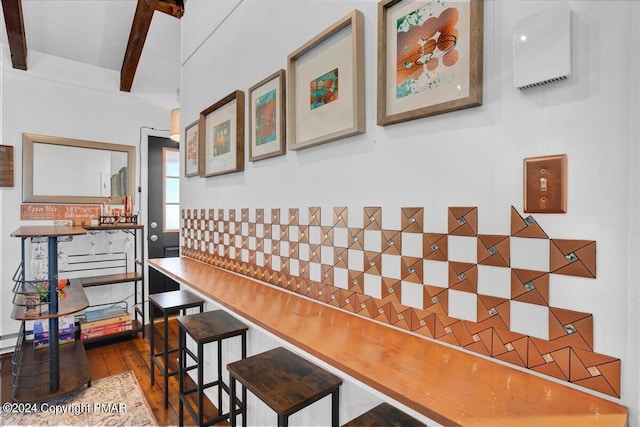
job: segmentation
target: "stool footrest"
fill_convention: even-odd
[[[184,372],[187,372],[198,368],[198,365],[191,365],[193,366],[186,367],[184,370]]]
[[[209,388],[214,387],[218,385],[218,381],[213,381],[209,383],[207,383],[202,385],[202,389],[203,391]],[[183,395],[184,394],[190,394],[194,392],[194,391],[198,391],[198,386],[196,385],[195,387],[182,390]],[[225,392],[229,393],[229,387],[224,383],[220,383],[220,385]]]
[[[153,357],[158,358],[164,357],[164,352],[153,353]],[[173,353],[178,352],[179,349],[178,348],[174,348],[167,351],[166,353],[169,354]]]
[[[181,392],[185,395],[189,395],[190,394],[198,391],[198,388],[196,387],[193,388],[185,389]],[[204,391],[204,388],[203,389]]]
[[[198,356],[193,351],[188,348],[185,348],[185,353],[189,356],[195,361],[197,362],[198,360]]]
[[[198,415],[196,411],[193,407],[190,400],[185,395],[180,396],[180,400],[187,409],[193,419],[197,423],[198,421]],[[212,418],[203,421],[202,426],[210,426],[220,422],[221,421],[229,419],[230,413],[224,413]]]
[[[160,359],[164,358],[164,353],[160,352],[161,353],[154,353],[153,356],[154,359]],[[179,349],[175,348],[174,349],[167,351],[167,355],[171,354],[172,353],[177,353]]]
[[[152,361],[153,363],[159,370],[163,375],[169,376],[173,376],[178,374],[179,370],[177,369],[172,371],[170,370],[165,369],[164,365],[162,365],[158,359],[153,359]]]
[[[212,387],[217,386],[218,386],[219,382],[217,380],[212,382],[208,383],[202,385],[201,390],[205,390]],[[183,390],[182,393],[186,395],[190,394],[197,391],[198,387],[196,385],[195,387]],[[229,387],[224,382],[220,382],[220,386],[225,392],[229,393]]]

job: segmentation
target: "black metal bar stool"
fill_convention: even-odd
[[[154,346],[155,328],[153,324],[153,320],[151,321],[150,342],[150,349],[151,386],[154,382],[155,366],[164,377],[164,409],[168,408],[168,385],[169,377],[178,374],[179,369],[171,371],[169,367],[169,353],[178,352],[178,348],[169,349],[168,330],[168,318],[170,314],[179,313],[181,309],[184,316],[186,314],[186,310],[190,308],[198,307],[201,313],[205,304],[203,299],[187,291],[181,290],[173,291],[154,294],[149,295],[149,303],[154,305],[163,315],[163,346],[161,352],[156,352]],[[153,313],[151,305],[148,313]],[[162,365],[160,362],[160,357],[162,360]]]
[[[425,423],[419,421],[391,405],[387,403],[382,403],[354,419],[342,425],[342,427],[375,427],[379,426],[400,427],[426,427]]]
[[[339,423],[339,390],[342,380],[336,376],[282,347],[273,349],[227,365],[230,375],[230,382],[231,408],[235,408],[237,404],[235,395],[236,379],[244,386],[278,414],[278,426],[288,427],[288,417],[311,404],[330,394],[332,398],[332,426],[337,427]],[[246,405],[246,399],[240,406],[243,419],[243,426],[247,426]],[[236,427],[236,411],[231,411],[231,426]]]
[[[236,407],[231,406],[229,413],[223,413],[222,406],[222,392],[231,393],[228,385],[222,380],[222,340],[238,336],[241,336],[241,357],[246,359],[246,335],[248,327],[229,314],[222,310],[216,310],[207,312],[178,317],[179,327],[179,425],[184,426],[184,407],[186,406],[193,419],[201,426],[209,426],[229,418],[230,413],[235,411]],[[204,385],[204,344],[217,342],[217,379]],[[204,390],[213,386],[218,386],[218,416],[204,421],[203,400]],[[197,368],[197,382],[196,387],[185,389],[184,379],[185,373]],[[197,355],[186,347],[186,338],[187,334],[197,343]],[[197,413],[189,399],[189,395],[197,391]],[[246,400],[246,390],[243,386],[241,404]],[[187,356],[196,363],[187,367]]]

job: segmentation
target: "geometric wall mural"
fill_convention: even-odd
[[[620,397],[621,360],[593,352],[593,315],[549,305],[551,274],[596,278],[596,242],[587,240],[564,240],[549,237],[531,215],[524,217],[512,206],[508,235],[483,234],[478,228],[478,209],[474,207],[450,207],[447,212],[447,233],[424,230],[424,208],[402,207],[398,229],[383,229],[383,214],[390,208],[370,207],[354,212],[345,207],[335,207],[329,216],[318,207],[310,207],[301,215],[301,209],[183,209],[181,254],[291,291],[325,304],[432,339],[453,345],[615,397]]]

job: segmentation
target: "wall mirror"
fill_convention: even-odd
[[[135,147],[131,146],[24,133],[23,138],[23,202],[66,203],[97,203],[108,202],[111,198],[111,203],[122,204],[124,195],[133,195],[135,183]]]

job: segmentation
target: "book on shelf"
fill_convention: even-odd
[[[86,331],[94,328],[101,327],[108,325],[115,325],[113,324],[129,321],[131,320],[131,316],[129,312],[116,316],[90,322],[86,322],[80,321],[80,327],[81,331]]]
[[[75,335],[76,329],[75,331],[75,327],[71,327],[73,328],[62,329],[58,331],[58,336],[60,337],[70,335]],[[46,332],[34,332],[34,340],[48,339],[49,337],[49,333],[48,331]]]
[[[58,332],[59,336],[67,335],[71,334],[75,334],[75,324],[73,321],[73,317],[69,316],[70,317],[62,317],[58,318]],[[49,324],[48,320],[40,320],[34,322],[33,328],[34,340],[44,339],[48,339],[49,335]]]
[[[58,330],[68,329],[74,326],[74,320],[73,316],[59,316],[58,319]],[[43,319],[41,320],[34,321],[34,332],[37,328],[39,332],[49,332],[49,323],[48,319]]]
[[[92,322],[96,321],[120,316],[129,312],[121,306],[117,306],[113,306],[100,309],[85,311],[81,317],[81,321],[88,322]]]
[[[59,335],[58,341],[60,345],[75,342],[75,331],[72,333],[67,333]],[[49,338],[48,338],[35,339],[33,340],[34,349],[49,348]]]
[[[133,325],[132,320],[125,320],[121,321],[115,322],[83,329],[81,327],[81,333],[89,333],[114,329],[126,326]]]
[[[96,330],[82,331],[80,336],[82,340],[90,339],[94,338],[105,337],[116,334],[133,330],[133,325],[131,320],[124,325],[120,326],[112,327]]]

